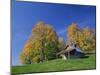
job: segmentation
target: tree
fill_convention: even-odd
[[[45,58],[46,55],[43,53],[45,53],[48,51],[45,47],[46,44],[51,41],[53,43],[57,46],[58,38],[57,34],[56,33],[53,28],[54,27],[49,26],[51,25],[46,24],[43,22],[39,22],[36,26],[32,31],[32,32],[35,36],[36,39],[40,40],[41,44],[42,42],[41,55],[41,59],[44,60],[45,60],[46,56]],[[50,47],[50,48],[54,51],[56,50],[52,49],[52,47]],[[46,52],[44,52],[45,50]],[[49,49],[49,51],[50,51],[50,50]],[[52,53],[53,53],[53,52],[52,51]],[[50,52],[50,54],[51,54],[51,53]]]
[[[53,43],[55,42],[49,41],[48,41],[45,46],[45,52],[44,50],[45,54],[45,59],[48,60],[55,59],[56,58],[56,54],[59,50],[57,44]]]
[[[80,48],[86,52],[91,52],[95,51],[95,31],[92,29],[85,27],[87,28],[80,28],[76,23],[72,23],[68,28],[67,39],[68,37],[67,43],[70,44],[68,43],[73,43],[77,44]]]
[[[74,43],[78,43],[78,41],[81,31],[77,24],[75,23],[71,23],[73,24],[69,26],[67,30],[68,31],[67,36],[67,40],[68,38],[67,42],[68,44],[73,42]]]
[[[30,63],[33,63],[38,62],[42,62],[47,59],[49,60],[50,59],[56,58],[56,56],[55,56],[58,49],[57,45],[58,43],[58,37],[56,33],[53,28],[54,27],[49,26],[51,25],[46,24],[43,22],[38,22],[32,30],[32,32],[31,36],[25,46],[21,55],[21,61],[25,61],[23,62],[26,63],[28,62],[24,59],[28,58],[27,59],[30,65]]]
[[[83,45],[84,47],[82,48],[88,52],[94,51],[92,52],[94,52],[96,47],[94,46],[96,46],[95,43],[96,42],[95,31],[87,27],[83,29],[83,39],[86,41],[83,41]],[[81,47],[82,47],[82,46],[81,45]]]

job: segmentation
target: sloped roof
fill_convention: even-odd
[[[67,49],[63,50],[56,54],[58,55],[67,53],[75,49],[74,47],[69,46]]]

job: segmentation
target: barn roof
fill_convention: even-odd
[[[57,55],[64,54],[69,52],[75,49],[74,47],[69,46],[68,48],[57,53]]]

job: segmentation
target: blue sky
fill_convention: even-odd
[[[35,2],[22,2],[16,1],[18,2],[13,1],[12,4],[11,20],[12,19],[11,25],[12,23],[11,27],[12,31],[11,30],[12,39],[11,37],[12,43],[12,65],[20,65],[19,59],[20,53],[21,53],[26,42],[31,34],[32,29],[37,22],[42,21],[43,21],[48,24],[52,25],[59,36],[64,38],[65,42],[67,40],[66,37],[66,32],[67,28],[70,24],[74,22],[78,24],[81,28],[89,26],[88,27],[95,29],[96,22],[95,19],[96,10],[95,6],[88,6],[76,5],[60,4],[41,3]]]

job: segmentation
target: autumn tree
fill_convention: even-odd
[[[95,31],[92,29],[85,27],[87,28],[80,28],[76,23],[73,23],[68,27],[67,31],[68,29],[67,34],[67,42],[68,44],[73,43],[77,44],[80,48],[86,52],[90,52],[95,51]]]
[[[46,24],[43,22],[38,22],[32,30],[32,32],[31,36],[25,46],[21,55],[21,60],[23,64],[24,61],[25,65],[28,61],[29,64],[37,62],[44,62],[42,61],[52,59],[56,57],[56,54],[58,50],[57,43],[58,45],[58,37],[56,33],[53,28],[52,26],[51,28],[51,25]]]
[[[95,32],[94,30],[87,27],[85,28],[83,28],[83,37],[82,38],[86,41],[81,41],[84,43],[82,44],[81,45],[81,49],[82,47],[83,46],[84,46],[83,49],[84,50],[86,50],[88,52],[95,52],[96,45],[96,41]]]

